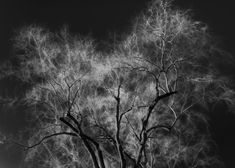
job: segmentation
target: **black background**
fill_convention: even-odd
[[[16,29],[28,24],[37,24],[47,27],[52,31],[58,31],[64,24],[68,25],[71,32],[73,33],[85,35],[89,34],[96,39],[107,39],[109,32],[115,31],[120,33],[130,28],[132,19],[142,10],[146,7],[147,0],[96,0],[79,1],[59,0],[36,1],[30,0],[20,0],[16,1],[10,0],[0,0],[0,61],[2,62],[10,58],[12,47],[12,38]],[[173,3],[184,9],[191,9],[195,19],[202,21],[208,24],[211,31],[212,32],[217,35],[222,42],[222,47],[228,51],[233,55],[235,54],[234,37],[235,39],[235,27],[234,23],[235,9],[231,1],[227,0],[220,1],[210,0],[175,0]],[[233,113],[228,112],[226,108],[221,107],[210,113],[211,118],[210,120],[213,137],[217,141],[220,156],[228,168],[235,168],[235,118]],[[231,67],[227,72],[233,74]],[[4,89],[4,85],[0,84],[0,89]]]

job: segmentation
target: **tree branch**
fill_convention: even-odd
[[[166,129],[164,130],[170,131],[171,129],[172,128],[167,126],[161,125],[156,125],[146,130],[147,134],[148,133],[155,129],[161,129],[159,128],[164,129]]]
[[[39,145],[44,141],[55,136],[64,135],[77,136],[77,134],[70,132],[59,132],[61,133],[56,133],[49,135],[46,136],[41,139],[41,140],[34,144],[30,146],[28,146],[15,142],[14,143],[23,147],[27,149],[25,150],[32,148],[33,148]]]
[[[60,121],[61,121],[74,131],[74,132],[79,133],[79,131],[71,124],[62,117],[60,117]]]

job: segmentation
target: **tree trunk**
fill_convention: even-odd
[[[94,168],[100,168],[97,158],[97,157],[94,150],[92,148],[91,144],[88,142],[89,138],[89,137],[84,134],[80,126],[77,121],[73,116],[69,114],[68,117],[74,121],[77,126],[77,128],[76,128],[64,118],[62,117],[61,116],[60,120],[69,127],[80,136],[83,142],[91,157],[93,164]],[[106,168],[104,167],[103,167],[101,168]],[[95,143],[94,145],[96,145]]]
[[[120,91],[120,86],[119,84],[118,92],[118,96],[116,98],[117,103],[116,108],[116,134],[115,141],[116,139],[116,144],[119,156],[121,160],[121,163],[120,168],[126,168],[126,162],[125,157],[123,151],[122,145],[120,139],[120,125],[121,123],[120,118],[119,114],[120,116],[120,97],[119,99]]]
[[[82,138],[83,141],[85,146],[87,149],[92,159],[94,168],[100,168],[99,165],[97,158],[94,151],[89,143],[86,139],[87,138]]]
[[[102,150],[101,151],[100,146],[98,142],[97,142],[92,138],[83,133],[82,129],[81,128],[80,126],[79,128],[81,137],[83,137],[83,140],[87,141],[89,145],[90,145],[88,141],[90,141],[94,146],[96,150],[98,157],[99,166],[102,168],[105,168],[105,166]],[[92,152],[95,154],[94,150],[92,148]],[[97,160],[97,156],[95,155],[96,160]]]

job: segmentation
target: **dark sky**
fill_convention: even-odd
[[[146,5],[149,0],[37,0],[1,0],[0,3],[0,44],[1,53],[0,60],[7,57],[11,45],[10,38],[12,37],[13,31],[23,25],[35,23],[46,26],[53,30],[58,29],[63,25],[68,24],[72,32],[83,34],[92,33],[97,38],[103,38],[111,31],[124,31],[129,25],[131,18],[134,18]],[[232,44],[234,35],[233,15],[235,14],[231,0],[225,0],[221,1],[217,0],[175,0],[175,3],[184,8],[191,8],[195,14],[195,18],[203,21],[209,24],[211,28],[217,35],[221,36],[226,44],[227,49],[235,53],[235,50]]]
[[[75,0],[72,1],[68,0],[37,0],[0,0],[0,62],[9,58],[11,47],[11,39],[14,33],[14,30],[24,25],[31,24],[33,23],[45,26],[53,31],[58,30],[65,24],[69,25],[71,32],[85,35],[90,33],[95,39],[105,39],[110,31],[124,32],[130,26],[131,18],[134,18],[146,5],[147,0]],[[232,3],[232,0],[225,0],[221,1],[215,0],[175,0],[175,4],[186,9],[190,8],[194,14],[195,19],[208,23],[210,28],[213,33],[219,36],[223,43],[223,47],[234,55],[235,51],[234,41],[235,37],[235,9]],[[217,110],[212,116],[211,121],[214,139],[217,141],[221,157],[225,161],[228,168],[235,168],[235,121],[234,116],[223,108]]]

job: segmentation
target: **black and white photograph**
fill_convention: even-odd
[[[235,9],[232,0],[121,0],[0,0],[0,168],[235,168],[235,14]]]

